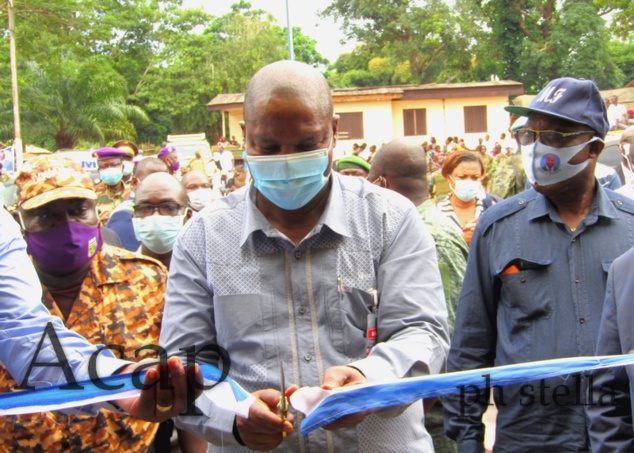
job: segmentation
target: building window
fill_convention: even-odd
[[[426,113],[426,109],[403,109],[404,136],[418,136],[427,134]]]
[[[464,108],[464,117],[465,133],[485,133],[488,131],[487,120],[487,106],[469,106]]]
[[[339,117],[338,139],[344,140],[363,139],[364,137],[363,122],[363,112],[347,112],[345,113],[337,113]]]

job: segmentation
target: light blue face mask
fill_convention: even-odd
[[[326,184],[328,177],[324,175],[329,165],[328,148],[285,155],[261,156],[247,156],[250,171],[256,188],[270,201],[284,210],[297,210],[310,202]]]
[[[453,193],[461,200],[465,202],[468,202],[481,195],[482,189],[482,185],[480,181],[466,180],[455,180],[450,177],[455,183],[455,188],[452,189]]]
[[[170,252],[173,248],[176,240],[183,226],[186,213],[182,215],[174,216],[153,215],[141,218],[133,217],[133,225],[136,238],[147,248],[153,252],[161,255]]]
[[[122,166],[118,168],[107,168],[99,171],[100,176],[101,180],[107,185],[114,185],[118,184],[121,180],[123,176],[123,171]]]

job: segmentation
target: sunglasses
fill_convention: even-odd
[[[530,145],[534,143],[539,136],[539,140],[542,144],[556,148],[561,148],[568,144],[574,137],[585,134],[595,134],[595,131],[585,131],[564,133],[556,131],[547,130],[543,131],[538,131],[525,128],[521,128],[516,131],[515,135],[521,145]]]

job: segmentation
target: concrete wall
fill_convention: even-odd
[[[439,144],[443,144],[446,137],[451,136],[457,136],[464,139],[468,147],[475,147],[479,138],[484,137],[484,133],[465,134],[464,129],[464,106],[487,105],[487,121],[488,131],[493,141],[497,140],[502,132],[508,132],[510,118],[508,113],[503,109],[508,103],[508,99],[502,96],[495,97],[419,100],[421,101],[380,101],[335,103],[334,108],[335,113],[356,112],[363,112],[364,130],[364,139],[339,140],[334,155],[335,160],[351,153],[353,142],[379,146],[396,138],[404,138],[415,143],[420,143],[434,136]],[[425,108],[427,121],[427,135],[421,136],[404,137],[403,110]],[[243,138],[239,122],[243,120],[243,109],[231,109],[229,113],[229,122],[230,136],[235,134],[237,141],[242,142]]]

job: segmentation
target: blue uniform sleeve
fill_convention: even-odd
[[[23,239],[18,225],[4,209],[0,209],[0,343],[0,360],[19,384],[23,381],[35,356],[37,350],[37,363],[59,363],[60,359],[47,336],[38,352],[38,347],[42,339],[47,324],[52,323],[74,376],[76,380],[88,379],[88,361],[97,348],[89,343],[81,336],[67,329],[58,317],[52,316],[41,302],[41,286],[34,268],[26,252],[26,245]],[[50,367],[34,366],[28,375],[28,384],[34,386],[65,384],[66,380],[61,367]],[[127,362],[116,360],[110,351],[104,351],[97,362],[97,371],[101,376],[111,374]]]

